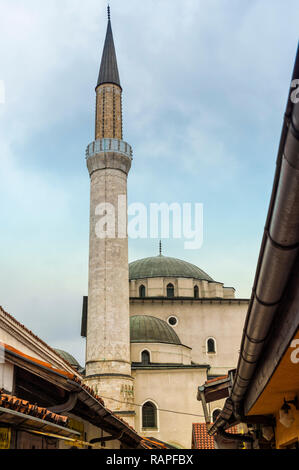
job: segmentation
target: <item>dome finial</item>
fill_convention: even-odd
[[[162,240],[160,240],[159,245],[159,256],[162,256]]]

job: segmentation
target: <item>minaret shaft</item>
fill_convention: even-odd
[[[122,90],[120,84],[110,19],[109,20],[96,93],[95,141],[88,146],[86,154],[91,183],[90,198],[90,237],[88,311],[86,353],[86,383],[95,389],[97,393],[103,397],[108,407],[117,413],[119,411],[132,424],[132,417],[134,394],[133,379],[131,375],[130,346],[129,283],[127,221],[127,177],[131,167],[132,155],[131,147],[122,140]]]

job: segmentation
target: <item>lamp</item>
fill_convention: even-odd
[[[299,409],[298,404],[298,400],[297,395],[294,400],[290,400],[288,401],[284,398],[284,403],[279,412],[279,420],[281,424],[287,428],[290,428],[293,424],[295,420],[293,414],[290,404],[294,405],[297,411]]]
[[[262,428],[262,434],[263,438],[267,440],[267,441],[271,441],[274,436],[274,432],[273,427],[269,426],[265,426],[263,427]]]

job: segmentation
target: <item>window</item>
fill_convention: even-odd
[[[173,327],[175,327],[178,323],[178,319],[176,317],[172,316],[168,319],[168,324]]]
[[[140,298],[145,298],[146,294],[146,289],[144,285],[141,285],[139,289],[139,294]]]
[[[157,428],[157,410],[156,406],[152,403],[148,402],[143,405],[142,410],[142,427],[145,428]]]
[[[199,298],[199,288],[200,287],[196,286],[194,288],[194,298],[197,299]]]
[[[212,421],[214,424],[216,420],[221,412],[221,410],[219,409],[215,409],[212,414]]]
[[[215,339],[211,338],[210,337],[207,341],[207,353],[210,354],[215,354],[216,352],[216,343]]]
[[[150,364],[150,353],[146,350],[142,352],[141,357],[142,363],[143,365],[147,365]]]
[[[167,289],[167,297],[169,298],[173,298],[174,296],[174,288],[173,284],[168,284]]]

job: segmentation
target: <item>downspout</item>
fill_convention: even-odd
[[[211,423],[211,419],[210,415],[208,411],[207,405],[204,392],[206,387],[202,386],[198,388],[199,393],[201,400],[204,413],[206,424],[210,424]]]

